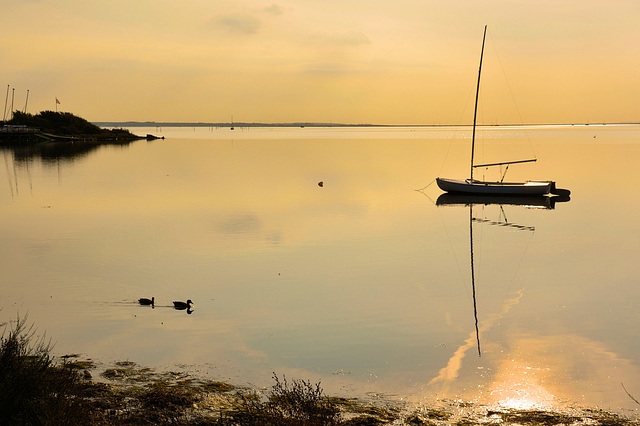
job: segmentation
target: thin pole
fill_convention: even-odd
[[[473,170],[475,142],[476,123],[478,102],[480,83],[480,79],[482,64],[484,47],[485,43],[486,33],[487,27],[485,24],[481,53],[477,84],[474,113],[473,126],[472,140],[471,159],[470,176],[470,180],[473,180]]]
[[[13,119],[13,114],[14,102],[15,88],[13,88],[12,91],[12,97],[11,112],[11,116]]]
[[[474,165],[474,168],[488,167],[495,166],[505,165],[523,163],[531,162],[535,162],[538,160],[534,158],[535,159],[522,160],[505,162],[493,163],[488,164]]]
[[[22,111],[26,114],[27,107],[29,94],[29,89],[27,89],[26,99],[25,104],[24,111]]]
[[[5,104],[3,117],[3,121],[5,121],[6,117],[6,113],[8,98],[8,96],[10,85],[7,85],[7,89],[6,93]]]

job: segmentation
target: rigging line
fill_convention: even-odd
[[[486,148],[487,142],[489,137],[487,135],[485,125],[484,92],[482,86],[479,87],[478,116],[478,121],[476,133],[476,146],[479,146],[479,152],[477,156],[480,160],[484,162],[487,157],[486,154]],[[482,171],[483,175],[482,179],[486,181],[486,175],[487,169]],[[474,168],[476,167],[475,163],[479,162],[475,160],[474,164]],[[476,148],[476,152],[478,151]]]
[[[500,182],[503,182],[509,167],[508,163],[506,166]]]
[[[442,172],[452,146],[457,137],[458,131],[457,127],[454,127],[453,135],[451,135],[445,156],[441,164],[441,167],[438,173],[438,176],[442,175]],[[462,122],[462,119],[467,109],[469,102],[473,95],[475,86],[472,86],[469,91],[467,98],[458,120],[456,126],[460,126]]]
[[[418,189],[414,190],[418,192],[423,192],[424,190],[430,186],[435,182],[437,181],[434,178],[430,183],[423,187],[423,188]],[[425,196],[427,195],[425,194],[424,194]]]
[[[520,120],[520,124],[524,124],[523,120],[522,115],[519,109],[512,89],[510,83],[503,65],[494,40],[490,31],[489,35],[494,49],[494,52],[499,64],[504,78],[515,108],[518,114]]]
[[[489,32],[490,39],[497,59],[499,64],[508,89],[513,103],[519,118],[520,122],[519,124],[524,125],[524,121],[520,110],[516,101],[515,96],[512,89],[504,67],[500,58],[495,42],[494,38],[492,36],[491,32]],[[528,142],[531,150],[535,159],[537,157],[528,133],[525,129],[525,135]]]
[[[437,204],[424,190],[434,183],[437,180],[433,179],[428,185],[423,188],[414,190],[424,195],[424,196],[430,200],[433,205],[437,205]]]
[[[516,268],[512,277],[506,290],[505,295],[509,293],[515,281],[516,276],[517,276],[524,259],[528,251],[535,232],[535,227],[529,227],[525,230],[531,231],[531,235],[525,247],[525,249],[517,264]]]
[[[440,209],[438,209],[438,214],[444,229],[447,240],[449,243],[450,249],[452,253],[458,270],[459,276],[459,283],[465,283],[465,281],[460,263],[455,250],[445,222],[442,216]],[[462,285],[466,292],[468,297],[468,289],[467,285]]]
[[[504,210],[503,205],[500,205],[500,210],[505,223],[508,223],[508,218],[507,220],[506,214]]]
[[[479,235],[478,242],[481,248],[484,242],[484,237],[485,227],[481,225]],[[479,220],[475,220],[481,223],[486,223],[487,218],[486,211],[487,205],[482,204],[481,208],[484,219]],[[481,264],[482,260],[482,251],[481,251],[479,256],[479,261]]]

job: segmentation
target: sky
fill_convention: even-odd
[[[636,0],[485,0],[367,0],[227,0],[0,0],[0,94],[13,100],[14,109],[34,113],[57,108],[94,121],[261,122],[321,122],[365,124],[467,124],[472,121],[474,96],[484,26],[488,25],[480,97],[479,124],[640,122],[640,3]]]

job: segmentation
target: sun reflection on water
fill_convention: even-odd
[[[509,416],[549,416],[559,419],[565,416],[591,418],[593,411],[584,411],[585,407],[596,405],[607,412],[621,414],[630,418],[637,418],[638,409],[619,384],[626,381],[631,383],[639,376],[638,367],[631,362],[610,351],[605,345],[580,336],[567,334],[559,335],[537,336],[514,334],[501,345],[488,341],[482,359],[471,357],[461,357],[460,353],[472,346],[472,339],[468,338],[452,355],[447,365],[430,383],[430,390],[423,394],[418,406],[434,404],[429,395],[437,395],[437,400],[445,404],[445,410],[460,419],[482,419],[494,422]],[[614,370],[608,367],[612,359],[619,368]]]
[[[557,398],[545,386],[545,379],[548,374],[548,369],[543,368],[533,367],[525,362],[511,359],[503,361],[500,371],[492,384],[490,385],[488,395],[488,404],[496,408],[508,409],[527,410],[541,409],[546,410],[557,408]]]

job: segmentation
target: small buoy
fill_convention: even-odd
[[[318,186],[321,187],[323,187],[324,184],[323,181],[319,181],[321,182],[318,182]]]

